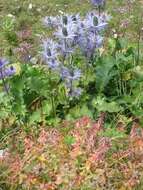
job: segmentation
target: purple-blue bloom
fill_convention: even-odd
[[[96,38],[96,48],[100,48],[102,46],[103,42],[103,37],[99,35],[97,35]]]
[[[81,76],[81,71],[78,69],[68,69],[68,68],[63,66],[61,69],[61,78],[67,81],[72,81],[79,80]]]
[[[52,40],[51,39],[47,39],[43,41],[43,53],[42,51],[43,58],[50,69],[57,70],[59,65],[59,63],[58,58],[57,60],[59,54],[58,51],[58,44]]]
[[[45,26],[54,28],[55,26],[55,28],[58,27],[63,27],[63,26],[76,24],[78,23],[80,19],[79,14],[72,15],[66,14],[65,15],[57,16],[56,17],[50,16],[46,16],[43,20],[43,22]]]
[[[93,12],[89,12],[91,13],[88,13],[84,21],[84,23],[88,31],[93,32],[98,32],[106,28],[108,24],[105,16],[103,20],[103,16],[101,14],[100,16]]]
[[[79,18],[78,15],[73,16],[71,15],[60,16],[61,22],[60,20],[61,24],[56,28],[56,30],[54,34],[56,38],[58,41],[59,46],[58,46],[61,53],[63,57],[67,57],[68,56],[72,53],[73,53],[74,47],[76,45],[75,41],[77,36],[78,36],[78,28],[77,23],[79,22]]]
[[[81,89],[76,87],[74,83],[75,81],[79,81],[79,80],[81,76],[81,71],[79,69],[75,69],[71,68],[70,69],[64,66],[61,69],[61,77],[65,83],[66,88],[67,88],[69,98],[70,97],[78,97],[80,96],[82,91],[81,90]]]
[[[62,66],[60,70],[60,75],[63,80],[67,78],[69,75],[69,69],[67,67],[63,66]]]
[[[82,93],[82,89],[80,88],[74,88],[74,87],[69,91],[68,96],[73,97],[74,97],[78,98]]]
[[[65,58],[71,54],[72,54],[74,50],[71,44],[72,44],[72,43],[66,40],[60,40],[59,44],[58,45],[59,53],[60,51],[61,55]]]
[[[70,25],[70,26],[78,23],[80,19],[79,14],[72,15],[67,14],[57,17],[58,22],[59,22],[58,26],[63,26],[61,27],[65,26]]]
[[[75,69],[69,68],[65,66],[58,65],[59,66],[57,71],[59,72],[60,76],[64,83],[67,91],[67,95],[70,97],[74,97],[78,98],[81,94],[82,90],[79,88],[77,88],[75,84],[76,84],[75,81],[78,81],[80,79],[81,75],[81,71],[79,69]],[[51,65],[52,70],[53,69],[53,65]],[[57,65],[55,66],[57,67]]]
[[[97,48],[101,47],[103,40],[103,38],[101,36],[97,35],[94,33],[91,32],[89,33],[86,35],[86,34],[80,37],[79,36],[79,41],[78,41],[80,49],[84,56],[88,59],[92,58],[96,50],[96,48]]]
[[[5,79],[3,78],[9,77],[15,74],[16,71],[14,67],[12,66],[7,66],[9,62],[7,62],[9,61],[4,58],[0,58],[0,79]]]
[[[86,58],[91,59],[95,53],[97,48],[100,48],[103,43],[103,36],[99,32],[106,28],[107,24],[107,20],[110,18],[105,14],[101,14],[100,16],[95,12],[91,12],[87,14],[85,19],[81,22],[80,27],[81,27],[80,32],[78,36],[77,41],[81,51]]]
[[[10,62],[4,58],[0,58],[0,69],[1,69]]]
[[[57,27],[58,23],[57,17],[47,16],[43,19],[43,24],[48,27],[52,28]]]
[[[42,52],[43,56],[43,57],[46,61],[51,59],[55,59],[56,58],[58,54],[57,47],[58,47],[57,42],[56,44],[53,40],[49,39],[45,39],[47,40],[44,40],[42,46],[43,44],[43,54]]]
[[[74,43],[75,45],[75,39],[78,34],[78,23],[80,22],[80,18],[79,15],[69,15],[65,14],[67,15],[63,15],[58,18],[59,20],[59,24],[57,28],[56,26],[56,30],[54,34],[57,39],[58,39],[60,46],[60,47],[62,51],[61,51],[63,55],[71,53],[71,52],[73,48]]]
[[[56,60],[58,59],[52,59],[47,62],[49,68],[56,71],[57,70],[58,70],[59,65],[60,65],[58,61]]]
[[[62,26],[58,27],[58,28],[55,33],[55,36],[59,39],[64,39],[73,40],[73,39],[76,35],[76,29],[74,25],[65,25],[67,26],[64,26],[60,27]]]
[[[3,73],[0,77],[0,78],[4,77],[2,78],[13,76],[16,72],[15,68],[12,66],[11,66],[7,68],[3,71]]]
[[[95,6],[100,6],[104,4],[105,0],[91,0],[91,3]]]

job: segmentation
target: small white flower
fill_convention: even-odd
[[[59,10],[59,13],[63,15],[65,13],[63,11]]]
[[[114,35],[115,40],[118,36],[118,34],[116,32]]]
[[[13,18],[15,18],[15,16],[11,14],[9,14],[6,16]]]
[[[37,11],[40,12],[41,12],[41,8],[37,8]]]
[[[28,7],[29,10],[30,8],[30,11],[33,7],[32,3],[30,3]]]

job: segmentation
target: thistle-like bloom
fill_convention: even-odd
[[[8,77],[13,76],[16,72],[15,68],[13,66],[9,66],[11,67],[6,68],[1,72],[0,73],[0,79],[2,79]]]
[[[95,6],[100,6],[104,4],[105,0],[91,0],[91,3]]]
[[[57,17],[47,16],[43,19],[43,24],[48,27],[52,28],[57,27],[59,23]]]
[[[59,22],[59,26],[64,26],[76,24],[78,23],[80,19],[79,14],[73,15],[66,14],[61,16],[60,15],[57,19]]]
[[[79,98],[77,97],[81,96],[82,92],[82,89],[80,88],[72,87],[69,92],[68,95],[70,97],[74,97]]]
[[[58,44],[56,43],[52,40],[46,39],[48,40],[43,41],[43,53],[42,51],[43,58],[46,63],[50,69],[54,69],[54,70],[58,68],[59,64],[58,59],[57,61],[58,53]]]
[[[52,59],[47,62],[49,68],[53,70],[58,70],[58,68],[60,64],[57,59]]]
[[[74,15],[70,15],[67,14],[59,16],[55,17],[51,16],[46,16],[43,20],[44,25],[52,28],[58,27],[62,27],[68,25],[70,25],[78,23],[79,18],[80,20],[79,14]]]
[[[82,91],[81,89],[76,87],[74,83],[74,82],[79,80],[81,76],[81,71],[78,69],[70,69],[66,67],[62,67],[61,70],[61,78],[64,80],[66,88],[67,88],[68,96],[71,97],[78,97],[80,96]]]
[[[43,53],[43,58],[47,61],[52,60],[50,59],[55,59],[56,58],[58,54],[57,47],[58,47],[57,42],[56,44],[53,40],[49,39],[46,39],[48,40],[44,40],[43,43],[43,51],[42,55]]]
[[[65,25],[67,26],[58,27],[57,31],[55,32],[55,36],[59,39],[64,39],[73,40],[73,39],[76,35],[76,30],[74,26],[75,25]]]
[[[63,15],[55,17],[45,17],[44,20],[44,24],[45,22],[47,26],[51,26],[52,28],[54,25],[55,31],[54,36],[57,38],[58,42],[58,49],[61,54],[64,58],[68,56],[72,53],[74,48],[73,48],[76,44],[76,39],[79,32],[78,31],[78,25],[80,21],[80,19],[79,14],[75,15],[70,15],[67,14]]]
[[[100,48],[103,44],[103,37],[99,35],[97,35],[96,38],[96,48]]]
[[[69,41],[61,40],[58,45],[58,47],[59,51],[64,58],[65,58],[71,54],[72,54],[74,50],[71,45],[72,44],[67,42]]]
[[[7,60],[4,58],[0,58],[0,69],[1,69],[7,65],[9,63],[8,60]]]
[[[71,24],[69,25],[70,24],[63,26],[59,26],[56,32],[55,31],[55,35],[58,40],[59,44],[59,48],[61,53],[64,58],[68,56],[73,52],[75,44],[75,40],[77,35],[77,29],[75,24]]]
[[[78,69],[69,69],[66,67],[62,67],[61,70],[61,78],[67,81],[75,81],[80,79],[81,75],[81,71]]]
[[[9,62],[5,59],[4,58],[0,58],[0,79],[5,79],[3,78],[9,77],[15,74],[16,71],[14,67],[12,66],[7,66]]]
[[[103,42],[103,37],[99,36],[101,35],[97,35],[94,33],[88,33],[86,36],[86,34],[80,37],[79,36],[79,41],[78,41],[80,49],[84,56],[88,59],[92,58],[94,54],[95,53],[97,48],[101,47],[101,46]]]
[[[84,21],[86,28],[91,32],[99,32],[99,31],[104,29],[106,28],[108,24],[106,20],[106,17],[103,17],[101,14],[100,16],[92,12],[90,13],[88,13]]]
[[[78,44],[84,56],[88,59],[94,58],[93,57],[95,53],[97,48],[100,48],[103,42],[103,38],[100,34],[99,36],[101,30],[105,29],[105,28],[107,25],[107,19],[108,19],[106,15],[101,14],[100,16],[93,12],[89,12],[86,17],[81,24],[82,28],[79,30],[81,31],[79,35],[78,36]]]
[[[69,15],[65,14],[67,15],[63,15],[59,17],[58,16],[59,24],[57,30],[56,29],[55,36],[59,39],[67,39],[70,40],[68,39],[72,40],[76,35],[77,31],[77,24],[78,24],[80,19],[79,15]]]

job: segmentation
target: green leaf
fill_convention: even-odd
[[[71,145],[75,143],[75,138],[73,136],[69,136],[69,135],[65,137],[64,140],[65,144],[67,145]]]
[[[34,113],[30,116],[29,123],[31,124],[35,122],[41,122],[41,110],[40,110],[33,112]]]
[[[110,37],[108,41],[109,45],[109,46],[112,52],[114,50],[116,46],[116,42],[115,39],[111,38]]]
[[[115,102],[114,101],[110,102],[106,102],[104,98],[98,97],[92,101],[93,108],[94,106],[99,112],[103,112],[116,113],[120,111],[121,111],[121,107]]]
[[[115,128],[109,128],[109,127],[103,132],[101,132],[102,135],[106,137],[115,138],[113,139],[118,138],[123,138],[127,135],[125,133],[120,131]]]
[[[111,72],[113,69],[114,64],[115,66],[115,60],[113,58],[109,57],[104,57],[103,59],[105,60],[102,60],[97,64],[96,69],[96,74],[95,72],[96,80],[95,78],[96,82],[96,86],[99,92],[102,92],[106,86],[107,86],[109,82],[113,77],[115,74],[116,76],[116,72]]]
[[[91,118],[93,117],[92,111],[88,108],[86,104],[85,104],[81,106],[80,105],[76,106],[72,109],[71,109],[69,113],[66,117],[66,119],[70,119],[68,120],[72,119],[76,119],[84,116],[92,117]]]
[[[52,106],[51,102],[46,100],[46,102],[45,100],[42,104],[42,110],[44,114],[44,115],[49,116],[52,110]]]

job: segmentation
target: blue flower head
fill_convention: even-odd
[[[64,40],[60,40],[59,44],[58,45],[59,52],[60,52],[62,56],[66,58],[67,57],[71,54],[72,54],[74,50],[71,46],[71,42],[67,41],[65,42]]]
[[[55,33],[55,35],[59,40],[62,39],[73,40],[76,35],[76,26],[74,25],[69,25],[69,24],[65,26],[59,26]]]
[[[68,68],[63,66],[61,69],[61,78],[67,81],[75,81],[80,79],[81,75],[81,71],[78,69],[68,69]]]
[[[95,6],[100,6],[104,4],[105,0],[91,0],[91,3]]]
[[[43,19],[43,24],[48,27],[51,28],[53,28],[57,26],[58,24],[58,22],[57,17],[47,16]]]
[[[75,84],[76,81],[80,81],[79,80],[81,76],[81,71],[78,69],[70,68],[70,69],[64,66],[61,69],[61,77],[65,83],[66,89],[67,87],[67,93],[68,91],[67,95],[72,98],[74,97],[78,98],[81,94],[82,92],[81,88],[77,88]]]
[[[4,58],[0,58],[0,69],[1,69],[10,62],[7,61],[9,60],[7,60]]]
[[[91,12],[87,14],[85,19],[84,22],[85,25],[88,31],[93,32],[100,32],[100,31],[105,29],[107,26],[108,25],[106,16],[102,15],[100,15],[100,16],[93,12]]]
[[[47,39],[43,41],[43,53],[42,51],[43,58],[46,63],[50,69],[57,70],[59,65],[58,58],[59,53],[58,52],[58,44],[52,40],[51,39]]]
[[[55,71],[57,71],[60,64],[57,59],[52,59],[47,62],[49,68]]]
[[[0,58],[0,79],[3,79],[14,75],[16,72],[15,68],[12,66],[6,66],[10,63],[4,58]]]
[[[43,58],[46,60],[48,60],[56,58],[58,54],[57,48],[58,46],[56,45],[58,44],[53,41],[54,40],[49,39],[45,39],[47,40],[44,40],[42,45],[43,47],[43,51],[42,55],[43,53]]]

